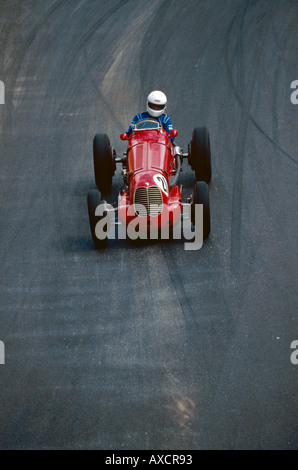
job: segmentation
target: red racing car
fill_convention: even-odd
[[[129,137],[125,132],[119,136],[123,140],[128,140],[127,150],[121,158],[112,147],[107,134],[96,134],[93,141],[93,150],[95,182],[98,189],[90,190],[87,197],[90,228],[93,241],[96,248],[105,246],[107,239],[116,237],[109,235],[115,225],[125,229],[120,238],[155,238],[162,234],[162,238],[168,238],[175,228],[181,224],[181,220],[190,219],[194,228],[197,223],[195,205],[202,205],[201,230],[203,241],[208,238],[210,231],[210,213],[208,185],[212,176],[209,131],[204,127],[195,127],[194,132],[186,154],[173,144],[170,138],[178,136],[178,130],[172,130],[170,136],[155,119],[145,119],[138,122]],[[178,184],[182,163],[185,157],[194,171],[197,181],[194,186],[194,194],[186,203],[182,203],[181,188]],[[124,183],[118,198],[118,205],[116,209],[102,199],[102,195],[108,194],[111,190],[113,176],[115,172],[117,163],[121,163]],[[184,205],[190,208],[185,216],[183,209]]]

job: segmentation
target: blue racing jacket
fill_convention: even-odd
[[[169,116],[165,114],[163,114],[157,118],[151,117],[147,111],[145,111],[134,116],[128,129],[127,132],[128,136],[132,132],[133,128],[140,120],[148,118],[151,119],[156,119],[163,127],[166,131],[170,134],[173,128],[173,126],[171,120]],[[174,142],[174,137],[171,137],[171,141]]]

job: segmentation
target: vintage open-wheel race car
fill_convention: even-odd
[[[125,133],[120,134],[120,139],[128,141],[127,150],[122,156],[118,156],[115,150],[111,145],[109,137],[105,134],[96,134],[93,140],[93,153],[95,181],[97,188],[88,192],[87,200],[90,226],[92,238],[96,248],[100,248],[106,245],[110,228],[116,225],[127,229],[126,234],[131,238],[136,238],[136,233],[142,238],[156,238],[156,234],[167,234],[161,238],[166,238],[183,219],[189,217],[194,228],[199,222],[202,226],[201,231],[203,240],[207,239],[210,233],[210,216],[209,193],[208,185],[212,177],[210,142],[209,133],[206,127],[198,127],[194,128],[191,141],[188,146],[188,152],[184,153],[177,145],[173,144],[171,139],[178,135],[178,130],[172,130],[170,134],[164,130],[157,120],[148,118],[138,122],[129,136]],[[196,180],[192,197],[186,203],[182,202],[181,189],[179,178],[183,159],[187,159],[195,173]],[[102,197],[111,191],[113,176],[115,172],[117,163],[122,164],[123,185],[119,195],[117,208],[107,203]],[[199,204],[202,208],[202,220],[198,222],[196,218],[196,208]],[[183,208],[186,204],[190,209],[185,216]]]

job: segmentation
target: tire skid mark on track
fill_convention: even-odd
[[[2,446],[96,448],[183,448],[236,447],[250,443],[259,448],[274,443],[285,444],[287,429],[280,433],[279,424],[283,425],[293,409],[291,402],[286,403],[288,414],[274,416],[269,409],[280,407],[280,397],[274,398],[279,386],[271,380],[281,371],[267,360],[264,381],[261,375],[263,362],[249,356],[264,339],[252,322],[258,318],[259,298],[248,304],[253,289],[245,290],[245,281],[254,286],[275,261],[263,254],[259,246],[250,247],[255,257],[243,259],[244,272],[237,284],[229,270],[229,249],[222,255],[223,243],[215,237],[191,257],[184,256],[182,244],[164,244],[137,250],[122,243],[120,248],[113,245],[101,253],[95,252],[87,235],[71,250],[61,250],[67,234],[72,233],[73,226],[67,227],[72,215],[67,218],[65,226],[59,226],[61,211],[66,215],[77,203],[75,217],[76,223],[81,224],[86,215],[80,201],[85,194],[89,164],[84,162],[85,147],[89,146],[84,115],[69,121],[59,117],[58,111],[71,112],[71,101],[84,83],[85,59],[98,83],[88,56],[88,46],[98,38],[91,36],[80,49],[71,51],[71,38],[76,45],[96,12],[96,3],[85,2],[81,9],[82,18],[71,31],[66,29],[62,49],[46,56],[47,66],[40,74],[46,93],[51,93],[56,73],[65,70],[61,59],[70,51],[73,58],[68,65],[69,78],[55,84],[55,97],[49,96],[50,108],[36,96],[32,107],[21,95],[20,102],[28,116],[34,115],[48,123],[36,128],[44,132],[40,139],[50,146],[43,150],[41,142],[31,148],[30,139],[35,140],[34,125],[29,123],[29,138],[22,137],[27,128],[24,118],[19,118],[13,130],[24,144],[29,143],[24,164],[37,164],[34,180],[30,179],[30,167],[19,180],[21,198],[27,195],[31,208],[26,209],[33,222],[32,238],[28,239],[30,221],[17,205],[16,212],[22,214],[25,228],[28,245],[22,249],[18,235],[18,247],[9,246],[5,266],[10,270],[1,289],[4,310],[3,323],[8,332],[14,322],[17,334],[9,337],[14,348],[12,364],[1,389],[8,399],[3,405],[1,440]],[[197,43],[183,61],[186,73],[193,73],[189,63],[203,47],[215,21],[196,35]],[[26,71],[30,60],[34,69],[46,50],[44,43],[39,51],[34,40],[19,72]],[[51,20],[52,46],[60,44],[61,36],[55,37],[64,21],[67,26],[66,8]],[[268,400],[260,417],[256,415],[252,395],[261,400],[260,388]],[[285,280],[271,279],[276,296],[284,294],[283,288],[292,275],[290,270]],[[277,316],[274,303],[271,310],[275,315],[261,332],[267,333],[276,327]],[[8,168],[8,183],[15,186],[16,168],[13,160]],[[216,232],[230,232],[229,220],[224,220],[221,228],[215,216]],[[14,157],[18,150],[6,136],[10,148],[3,154]],[[164,80],[161,60],[154,72],[156,79]],[[173,78],[173,85],[185,89],[181,74]],[[179,0],[171,3],[179,27]],[[237,78],[243,76],[245,61],[237,62]],[[35,217],[40,217],[45,204],[49,209],[38,227]],[[5,241],[13,237],[15,227],[6,227]],[[136,80],[131,87],[139,92],[138,62],[136,64]],[[37,151],[42,150],[48,162],[39,164]],[[87,105],[92,109],[93,90],[90,86]],[[221,51],[224,43],[218,34],[214,42]],[[229,294],[231,281],[238,294],[231,299]],[[284,372],[285,388],[290,385],[291,374]],[[249,204],[243,182],[243,207]],[[109,61],[107,50],[102,56],[104,69]],[[216,18],[216,0],[208,12]],[[116,122],[103,103],[103,110],[107,110],[107,121]],[[280,266],[290,253],[282,251]],[[16,203],[17,195],[11,190],[11,202]],[[121,25],[122,10],[114,19]],[[248,178],[252,181],[255,168],[250,168]],[[271,431],[271,422],[276,425],[276,436]],[[206,84],[206,108],[210,88]],[[257,142],[252,141],[250,148],[254,153]],[[286,298],[278,305],[287,309]],[[196,119],[195,111],[190,110],[190,119]],[[73,160],[73,155],[80,155],[80,163]],[[268,383],[271,388],[267,396],[264,390]],[[270,241],[276,243],[278,229]],[[216,204],[223,195],[220,187]],[[147,80],[140,70],[141,83]],[[38,193],[41,182],[45,193]],[[24,170],[20,161],[18,175]],[[269,298],[268,285],[263,294]],[[217,57],[208,62],[210,69]],[[264,441],[264,427],[267,434],[268,440]],[[227,17],[221,24],[226,29]],[[282,322],[288,316],[283,311]],[[114,101],[107,104],[115,109]],[[76,183],[86,177],[84,184]],[[161,56],[156,52],[157,64]],[[232,146],[237,136],[232,135]],[[211,123],[215,116],[210,112]],[[229,163],[228,153],[224,161]]]
[[[54,16],[57,12],[65,3],[63,0],[56,0],[56,2],[50,7],[46,11],[35,24],[31,30],[23,40],[22,38],[22,43],[17,52],[14,60],[11,66],[6,70],[5,69],[5,74],[10,76],[9,85],[12,90],[15,90],[18,79],[18,76],[25,58],[26,54],[35,40],[37,34],[41,27],[50,17]],[[15,107],[8,102],[7,101],[6,108],[6,117],[5,126],[4,130],[10,129],[13,121],[15,119],[16,113]]]
[[[233,289],[227,280],[222,286],[221,282],[223,278],[222,273],[218,269],[210,271],[204,259],[203,249],[209,250],[208,244],[198,252],[194,253],[193,261],[197,257],[197,262],[200,267],[197,274],[191,281],[192,290],[196,292],[196,305],[186,289],[186,280],[180,275],[179,260],[175,262],[175,253],[170,246],[162,245],[161,250],[173,286],[173,290],[179,302],[187,328],[185,332],[185,362],[192,365],[191,372],[192,377],[196,377],[195,383],[190,382],[188,386],[189,392],[188,397],[194,397],[192,423],[194,430],[192,441],[194,448],[199,448],[203,442],[210,440],[205,434],[201,419],[202,410],[209,402],[210,410],[217,409],[217,386],[212,387],[205,396],[205,391],[200,390],[200,383],[206,373],[212,381],[221,382],[222,369],[229,359],[230,351],[230,344],[237,330],[237,321],[238,303],[230,299],[234,295]],[[215,294],[207,307],[204,296],[200,297],[205,282],[210,290],[210,280],[214,285]],[[219,352],[218,356],[213,353],[212,371],[208,367],[208,358],[210,345],[216,343],[216,348]],[[242,288],[240,304],[246,293]],[[206,342],[206,338],[209,338],[210,344]],[[201,255],[204,260],[199,260]],[[210,314],[212,309],[214,313]]]
[[[220,323],[217,315],[220,313],[214,308],[216,315],[211,317],[209,313],[210,306],[203,312],[199,301],[195,307],[192,305],[190,293],[186,289],[186,280],[181,277],[178,262],[175,261],[175,248],[162,243],[161,250],[170,279],[173,286],[173,290],[178,301],[186,323],[190,325],[189,332],[191,334],[197,330],[199,335],[200,328],[209,329],[212,323],[216,322],[216,334],[220,335],[220,331],[223,325],[229,324],[232,335],[234,317],[233,312],[233,306],[230,301],[231,293],[231,289],[227,281],[224,285],[220,287],[220,295],[217,290],[217,296],[212,299],[216,306],[219,298],[220,300],[220,306],[224,316],[220,318]],[[207,281],[207,285],[211,280],[216,286],[222,277],[222,271],[210,269],[206,264],[205,256],[201,251],[202,250],[210,251],[209,243],[213,240],[209,240],[205,245],[199,252],[195,252],[193,256],[197,258],[197,262],[201,263],[200,270],[197,277],[193,277],[191,287],[191,292],[198,291]],[[219,256],[217,250],[213,256]],[[181,241],[181,251],[183,248],[183,241]],[[202,255],[202,260],[199,259]]]
[[[112,117],[112,121],[116,124],[118,130],[126,129],[131,119],[129,115],[129,120],[124,122],[124,115],[120,108],[114,109],[113,104],[109,102],[110,96],[109,89],[107,92],[107,96],[105,96],[105,89],[110,86],[111,82],[114,84],[113,100],[116,100],[117,104],[122,101],[126,102],[125,97],[129,92],[130,83],[125,75],[127,68],[131,67],[130,61],[130,57],[128,53],[131,47],[131,34],[125,34],[116,45],[115,53],[116,59],[111,63],[111,67],[107,64],[105,69],[102,69],[100,79],[95,77],[90,64],[90,58],[88,60],[86,48],[84,48],[84,59],[89,78],[96,93],[102,102],[104,107]],[[140,37],[139,27],[140,18],[138,15],[140,14],[136,9],[135,14],[135,24],[130,28],[137,37]],[[146,16],[150,18],[150,11],[147,11]],[[144,29],[143,25],[145,21],[142,21],[142,25],[141,34]],[[134,49],[138,49],[138,45],[134,45]],[[92,57],[92,61],[94,62],[96,58]],[[126,85],[126,91],[122,90]],[[122,118],[122,122],[120,119],[119,114]],[[135,27],[136,31],[132,29]]]
[[[11,72],[10,86],[14,86],[12,82],[16,83],[26,55],[30,49],[43,23],[55,14],[59,13],[60,22],[54,22],[56,31],[63,20],[63,15],[59,8],[61,6],[65,7],[65,2],[56,2],[54,6],[47,11],[41,18],[24,41],[21,49],[19,49],[17,57],[14,62]],[[7,272],[10,268],[8,261],[11,252],[16,252],[20,251],[23,244],[22,235],[23,231],[30,226],[31,222],[28,218],[26,213],[22,213],[14,229],[10,229],[10,237],[5,239],[5,259],[2,258],[2,271],[1,275],[5,280]],[[30,190],[31,201],[34,201],[34,206],[30,208],[34,213],[38,213],[40,209],[39,200],[39,186],[33,186]],[[47,423],[43,422],[43,427],[46,423],[50,428],[55,415],[49,411],[56,406],[54,400],[56,393],[56,389],[48,399]],[[26,390],[26,383],[31,382],[30,377],[31,372],[25,371],[20,373],[19,369],[16,364],[16,368],[19,386]],[[26,290],[23,296],[23,302],[29,295],[34,306],[34,298],[31,293],[33,287],[39,282],[32,275],[31,282],[25,281]],[[7,118],[6,125],[8,128],[12,126],[17,116],[14,108],[10,108],[8,102],[5,110],[9,109],[10,113],[6,113]],[[23,324],[26,330],[26,316],[17,313],[16,324]],[[49,175],[49,171],[52,166],[52,160],[49,158],[45,164],[44,173]],[[13,434],[18,435],[18,420],[10,423],[13,429],[10,430]],[[35,319],[35,328],[40,328],[40,322],[43,321],[41,313]],[[25,423],[27,419],[26,414],[28,409],[26,404],[23,404],[23,419]],[[60,295],[63,299],[63,294],[61,286],[57,285],[56,296]],[[31,253],[30,265],[33,267],[36,261],[35,254]],[[28,262],[23,260],[26,256],[20,256],[18,265],[22,266]],[[24,174],[28,171],[27,162],[22,159],[21,166],[24,166]],[[56,197],[57,200],[53,207],[56,208],[59,204],[58,199],[59,195],[51,194],[51,198]],[[46,137],[44,145],[46,149],[52,137]],[[47,293],[43,292],[41,297],[45,297],[44,305],[47,305]],[[43,445],[36,438],[33,442],[33,445]],[[41,108],[41,114],[43,111],[47,114],[46,103]],[[13,180],[13,187],[19,183],[15,180]],[[64,400],[64,405],[67,405],[67,395]],[[36,406],[36,414],[38,414],[38,400]],[[7,412],[9,416],[10,408],[7,407]],[[11,372],[13,376],[13,366],[11,366]],[[44,256],[47,257],[47,249]],[[4,248],[3,242],[2,240],[2,248]],[[59,405],[63,407],[63,402]],[[39,54],[42,54],[42,49]],[[38,261],[35,265],[38,266]]]
[[[128,344],[130,349],[124,349],[123,354],[110,353],[106,358],[107,366],[127,369],[127,381],[126,390],[130,393],[131,384],[135,382],[142,396],[149,396],[148,380],[155,382],[155,375],[159,369],[162,373],[162,379],[155,386],[152,397],[156,403],[155,407],[159,414],[167,417],[167,422],[177,430],[179,441],[187,443],[192,438],[193,430],[184,416],[188,413],[188,420],[193,419],[194,409],[193,402],[190,396],[192,392],[185,384],[181,377],[181,361],[183,361],[185,344],[185,330],[184,319],[180,312],[180,305],[172,291],[171,282],[162,258],[154,243],[153,245],[144,247],[143,256],[134,273],[130,274],[128,281],[131,291],[127,297],[123,314],[123,324],[119,323],[119,331],[115,331],[115,341],[121,337],[122,348]],[[121,311],[122,299],[116,295],[111,298],[112,312]],[[119,271],[127,274],[127,261],[123,255],[119,261]],[[146,426],[150,428],[156,419],[153,415]],[[175,443],[169,435],[166,441],[175,448]],[[157,287],[163,282],[163,290]],[[166,396],[165,400],[159,400],[162,395]],[[136,285],[135,276],[139,279]],[[135,365],[134,369],[131,368],[131,363]],[[151,325],[148,331],[148,321]]]
[[[272,135],[276,137],[274,138],[276,150],[279,151],[280,148],[279,135],[278,117],[277,106],[278,93],[279,87],[278,88],[280,76],[280,68],[276,66],[275,72],[273,78],[273,96],[274,94],[273,103],[272,124]]]
[[[183,366],[185,358],[185,350],[187,346],[187,334],[185,316],[181,313],[182,306],[177,293],[172,291],[172,280],[171,275],[164,263],[163,257],[160,257],[159,250],[149,260],[149,277],[152,281],[152,288],[156,290],[156,285],[162,282],[164,286],[162,297],[166,297],[167,307],[163,309],[156,298],[157,308],[152,310],[158,312],[156,319],[152,326],[155,333],[155,340],[153,344],[159,345],[159,352],[158,356],[164,370],[164,374],[166,381],[165,385],[168,390],[168,402],[166,406],[167,412],[175,427],[179,428],[179,438],[180,442],[188,443],[193,439],[194,431],[189,422],[194,420],[195,414],[195,406],[192,399],[194,392],[182,375]],[[175,441],[170,445],[175,447]]]
[[[290,160],[296,165],[298,162],[297,160],[280,146],[278,142],[266,132],[264,130],[261,126],[253,116],[253,115],[249,113],[249,119],[256,128],[273,146],[279,152]],[[231,84],[231,88],[242,110],[246,104],[240,94],[239,89],[243,90],[242,89],[243,83],[239,83],[239,86],[235,85],[232,71],[232,67],[229,63],[229,59],[228,57],[229,53],[229,49],[227,47],[226,52],[225,62],[227,67],[228,75]],[[258,56],[260,59],[260,52],[261,46],[258,46],[259,52]],[[233,22],[237,19],[238,13],[236,13]],[[267,23],[268,29],[271,25]],[[229,31],[228,35],[231,35],[231,31]],[[232,42],[230,39],[229,44]],[[233,24],[230,25],[233,27]],[[239,40],[242,41],[242,39]]]
[[[184,301],[181,300],[181,293],[184,289],[182,280],[176,265],[172,257],[168,255],[167,250],[163,245],[161,249],[163,257],[168,268],[168,272],[175,292],[180,305],[181,310],[185,318],[188,319],[189,317],[194,318],[196,317],[195,313],[192,308],[187,296],[183,294]],[[175,273],[176,281],[173,275],[173,271]]]
[[[182,68],[178,60],[180,56],[178,53],[177,62],[173,70],[173,63],[168,63],[168,59],[172,60],[171,50],[172,39],[175,34],[182,34],[176,24],[175,7],[178,3],[182,14],[191,15],[192,9],[198,7],[196,0],[187,2],[181,6],[179,1],[171,0],[164,0],[151,22],[143,41],[140,59],[141,94],[140,101],[140,107],[143,107],[143,98],[152,88],[163,86],[170,96],[174,92],[170,86],[169,71],[179,76],[181,72],[182,85],[183,83],[183,77]],[[196,63],[199,58],[204,56],[206,50],[216,31],[216,27],[209,29],[200,39],[200,43],[192,44],[187,49],[188,63]],[[208,112],[208,105],[209,101],[208,94],[203,91],[200,97],[200,108],[204,111]],[[157,58],[151,54],[151,49],[161,50]],[[185,38],[188,42],[194,33],[190,31],[190,36]],[[172,109],[177,105],[173,102],[171,105]],[[203,9],[203,15],[207,15],[208,19],[208,14]],[[202,80],[201,87],[206,86]],[[180,109],[177,114],[181,113]],[[147,47],[150,43],[150,48]]]
[[[98,97],[101,101],[103,105],[103,108],[107,110],[116,126],[120,129],[126,128],[125,127],[125,125],[119,119],[116,113],[107,100],[101,92],[93,77],[90,66],[89,67],[85,52],[84,50],[84,60],[86,68],[86,71],[88,75],[92,85]]]
[[[179,302],[181,310],[186,320],[191,322],[194,327],[198,325],[197,315],[197,311],[194,311],[184,286],[184,282],[179,273],[179,268],[174,260],[173,255],[171,248],[167,247],[166,245],[162,245],[161,250],[164,258],[173,287],[173,289]],[[210,280],[210,272],[209,272],[203,270],[199,273],[201,278],[208,277]],[[194,283],[193,288],[195,289],[199,283],[199,279],[194,279]],[[217,273],[215,273],[215,278],[221,276]],[[223,303],[225,303],[223,297],[222,299]]]
[[[57,0],[52,7],[47,10],[34,25],[22,42],[22,46],[20,47],[12,64],[9,68],[7,72],[11,78],[9,81],[12,91],[15,87],[26,56],[32,45],[39,31],[43,26],[44,23],[59,12],[60,12],[60,8],[65,6],[65,2],[61,0]],[[22,235],[22,231],[26,225],[31,224],[27,219],[27,217],[25,213],[18,221],[9,239],[5,240],[6,246],[5,260],[9,255],[9,248],[14,246],[19,243],[19,239]],[[12,130],[14,123],[17,119],[17,111],[13,105],[8,101],[5,107],[4,140],[9,131]],[[32,172],[25,159],[22,159],[18,164],[18,171],[22,176]],[[38,198],[39,188],[35,187],[32,196],[38,209]],[[52,164],[49,158],[45,163],[44,174],[48,174]],[[16,178],[10,187],[7,186],[7,191],[20,184]],[[46,136],[44,146],[48,147],[51,137]],[[41,109],[43,109],[44,103]]]
[[[95,77],[95,73],[93,71],[90,56],[88,59],[87,46],[91,41],[93,37],[108,20],[121,8],[125,9],[125,6],[130,0],[121,0],[95,23],[84,36],[78,39],[72,47],[71,52],[68,56],[66,64],[63,64],[63,71],[60,82],[61,87],[68,83],[68,77],[75,68],[80,56],[84,61],[85,67],[80,74],[84,74],[84,78],[82,75],[81,82],[85,77],[85,72],[88,77],[99,101],[99,109],[101,109],[101,116],[107,113],[111,116],[111,121],[117,126],[118,130],[122,130],[126,128],[131,119],[130,115],[128,122],[121,121],[121,108],[114,109],[113,103],[108,102],[110,97],[106,96],[101,88],[106,76],[115,62],[108,61],[101,67],[99,75]],[[110,57],[114,56],[112,51],[120,50],[120,56],[127,46],[124,45],[132,43],[129,35],[126,35],[124,39],[120,36],[120,43],[111,44],[111,50]],[[95,47],[93,50],[89,48],[92,52],[92,63],[101,62],[102,51],[99,47],[99,52]],[[72,88],[66,91],[70,99],[75,96],[75,89]],[[57,111],[56,116],[58,122],[60,112],[63,106],[62,103],[60,107]],[[118,104],[123,97],[119,95]],[[115,90],[115,98],[118,97],[116,89]],[[147,16],[150,16],[150,12],[147,11]],[[131,85],[127,83],[128,88]],[[94,8],[96,9],[96,3]],[[125,72],[125,64],[124,65]]]
[[[102,16],[95,23],[84,35],[74,42],[72,37],[69,43],[71,52],[67,53],[67,58],[63,64],[63,69],[61,74],[61,64],[58,62],[52,72],[53,77],[59,77],[59,87],[63,88],[68,83],[72,68],[75,66],[87,42],[91,39],[94,34],[106,21],[130,0],[121,0],[111,8]],[[50,8],[46,12],[35,25],[31,31],[27,36],[22,43],[22,47],[19,49],[13,64],[11,68],[15,70],[9,71],[10,75],[15,77],[14,82],[10,79],[10,85],[13,90],[18,79],[18,75],[26,55],[34,41],[39,31],[50,18],[57,15],[56,30],[59,31],[59,25],[62,24],[63,14],[60,14],[60,6],[64,10],[72,1],[66,2],[62,0],[57,0],[55,4]],[[93,17],[93,12],[98,11],[98,4],[94,1],[92,6],[86,5],[87,14]],[[8,112],[6,113],[8,117],[6,125],[13,122],[15,115],[15,109],[7,107]],[[104,98],[96,87],[96,90],[103,101],[105,106],[111,113],[114,120],[118,120]],[[44,91],[51,96],[52,88],[52,81],[50,81],[48,89]],[[58,118],[60,112],[64,105],[62,102],[57,111],[56,117]]]
[[[47,9],[45,13],[41,15],[39,19],[30,30],[22,41],[22,45],[18,49],[12,64],[6,69],[6,74],[9,74],[9,87],[14,90],[18,81],[19,77],[26,55],[34,43],[35,40],[38,33],[46,22],[60,12],[60,8],[65,6],[65,2],[62,0],[57,0],[52,6]],[[5,117],[3,126],[4,138],[4,142],[9,132],[13,130],[14,122],[17,122],[18,113],[12,102],[7,100],[7,104],[5,106]],[[22,234],[21,230],[28,224],[28,221],[25,213],[18,221],[18,222],[13,230],[14,233],[5,241],[6,245],[6,249],[5,260],[9,255],[9,247],[15,246]],[[23,176],[30,170],[26,161],[23,159],[18,162],[18,172]],[[48,173],[51,166],[51,162],[49,159],[46,164],[45,173],[46,175]],[[6,191],[19,184],[18,180],[14,179],[11,187],[7,186]],[[35,188],[33,196],[34,196],[34,201],[38,202],[38,188]],[[45,147],[49,144],[50,138],[46,136],[45,143]],[[25,81],[21,86],[25,87]],[[20,94],[20,100],[23,98]],[[6,193],[3,198],[6,199]]]
[[[243,57],[244,52],[243,47],[244,28],[245,18],[248,12],[249,4],[247,4],[242,12],[237,12],[232,22],[228,32],[226,42],[233,45],[232,37],[233,29],[238,21],[238,17],[241,13],[240,25],[236,34],[234,33],[236,40],[236,66],[238,86],[236,86],[231,78],[231,84],[233,91],[238,89],[239,84],[244,85],[245,96],[241,103],[241,117],[236,140],[236,147],[234,159],[233,174],[232,211],[231,232],[231,272],[237,276],[241,269],[241,253],[242,199],[243,171],[246,141],[251,117],[250,112],[256,79],[261,59],[262,51],[261,47],[258,48],[258,52],[254,55],[254,61],[248,74],[247,83],[252,84],[248,91],[245,86],[246,81],[245,79],[246,75],[244,70]],[[229,50],[227,47],[226,54],[226,61],[229,77],[232,77],[232,69],[229,58]],[[266,38],[267,29],[269,25],[269,21],[267,19],[267,28],[264,27],[262,45]]]
[[[293,32],[295,29],[296,19],[294,15],[292,21],[293,25],[291,28],[291,22],[285,26],[286,30],[278,35],[275,27],[274,16],[271,27],[273,39],[276,45],[276,54],[280,59],[276,64],[276,66],[273,77],[272,91],[273,95],[273,104],[272,109],[273,113],[272,118],[272,138],[271,142],[275,147],[276,152],[280,152],[295,164],[297,165],[298,161],[295,157],[284,151],[280,142],[279,115],[278,100],[281,90],[283,90],[284,80],[283,74],[289,70],[289,62],[292,66],[291,60],[282,53],[282,50],[287,48],[287,43],[291,40]],[[296,44],[298,39],[298,34],[293,39],[292,44]],[[280,35],[282,37],[283,43],[283,47],[281,47]],[[296,15],[298,20],[297,13]],[[267,139],[268,135],[266,135]]]
[[[100,17],[90,29],[71,46],[71,50],[67,57],[67,59],[64,64],[62,74],[60,74],[60,86],[63,87],[68,83],[71,70],[75,67],[80,56],[82,54],[86,68],[82,73],[86,71],[91,81],[91,83],[99,98],[102,102],[104,107],[110,114],[114,122],[121,128],[122,124],[119,120],[111,107],[96,85],[91,73],[86,56],[85,46],[99,29],[102,26],[120,9],[124,7],[129,0],[120,0],[102,16]],[[59,117],[59,114],[64,105],[62,102],[60,106],[57,110],[56,115],[57,121]],[[98,7],[95,1],[94,6],[94,10],[97,11]],[[75,94],[75,90],[69,90],[69,94]],[[89,15],[93,10],[90,13],[90,8],[87,4]],[[78,84],[76,88],[80,85]]]
[[[150,54],[150,47],[148,50],[148,44],[151,44],[151,47],[154,48],[152,41],[156,42],[158,48],[160,44],[167,45],[171,37],[175,32],[176,29],[174,23],[172,25],[169,29],[166,35],[163,26],[165,19],[171,10],[172,0],[164,0],[155,14],[148,26],[147,31],[142,42],[140,58],[140,70],[141,92],[139,106],[143,108],[144,97],[148,95],[149,88],[155,87],[157,70],[161,61],[164,61],[164,55],[161,51],[158,60],[153,60],[157,58]],[[146,84],[149,80],[150,84]],[[148,75],[148,69],[150,72]],[[156,33],[158,30],[159,34]]]
[[[287,25],[283,25],[282,29],[277,32],[274,20],[275,18],[273,17],[272,27],[273,35],[277,48],[276,54],[284,65],[284,68],[286,68],[287,62],[294,66],[295,71],[297,64],[296,56],[297,58],[297,50],[298,48],[296,38],[297,40],[297,29],[296,27],[298,18],[298,14],[297,5],[292,4],[292,15],[289,15],[289,21]],[[296,51],[293,51],[291,58],[285,54],[286,47],[288,42],[292,37],[293,34],[295,34],[291,44],[296,45]],[[280,37],[282,33],[283,46],[281,46]],[[296,59],[292,59],[293,56]]]
[[[142,84],[142,78],[139,69],[140,57],[142,53],[142,46],[144,42],[144,37],[151,23],[151,18],[156,16],[156,10],[159,6],[159,2],[154,1],[149,4],[145,11],[138,6],[132,9],[133,13],[133,25],[129,20],[122,33],[122,36],[113,52],[114,60],[104,74],[101,85],[101,93],[105,95],[106,99],[110,101],[115,110],[122,119],[125,124],[121,128],[127,129],[132,117],[138,111],[144,107],[144,97],[140,91]],[[136,108],[137,105],[131,103],[136,103],[138,100],[140,104],[139,108]],[[132,82],[134,82],[134,86],[130,87]],[[151,75],[153,70],[149,69]],[[137,38],[132,41],[132,37]],[[119,103],[123,104],[119,108]]]
[[[267,39],[270,17],[262,30],[262,35],[258,51],[254,58],[252,69],[247,73],[248,77],[243,83],[235,84],[229,58],[231,51],[227,48],[226,63],[232,90],[241,108],[242,120],[238,129],[233,180],[234,181],[233,192],[232,236],[231,251],[231,272],[235,275],[241,274],[239,280],[237,302],[237,318],[235,322],[235,339],[233,339],[233,346],[226,357],[221,376],[218,381],[218,385],[214,394],[213,403],[214,410],[223,403],[222,399],[229,387],[228,382],[232,377],[231,371],[235,372],[239,368],[234,352],[241,347],[241,342],[237,343],[247,327],[247,321],[243,314],[244,304],[247,300],[247,296],[251,295],[249,284],[253,283],[256,275],[254,271],[256,264],[267,266],[268,272],[272,272],[272,266],[266,264],[266,257],[262,252],[261,247],[254,242],[253,255],[243,270],[241,263],[241,214],[242,202],[237,200],[238,196],[242,199],[243,171],[243,161],[237,162],[238,150],[243,160],[245,151],[245,144],[250,121],[257,130],[269,140],[277,151],[281,150],[278,146],[278,142],[272,140],[261,128],[251,114],[251,107],[255,84],[261,62],[261,49]],[[233,445],[235,449],[241,446],[241,432],[243,428],[243,423],[247,418],[244,411],[242,416],[238,416],[237,420],[233,422],[238,437],[234,439]],[[249,398],[246,394],[247,385],[255,379],[251,370],[244,379],[242,399],[243,403]],[[281,290],[280,282],[273,272],[269,279],[277,292]],[[274,218],[275,227],[273,231],[275,238],[270,240],[273,244],[278,242],[279,227],[278,221]],[[249,92],[245,91],[244,100],[240,95],[239,90],[246,81],[252,87]],[[234,410],[230,411],[225,405],[225,414],[222,422],[232,419]],[[241,77],[242,73],[245,80],[244,69],[237,68],[237,77]],[[280,73],[276,71],[274,79],[276,85]],[[273,117],[273,130],[277,125],[277,117]],[[221,445],[229,445],[223,437]],[[240,30],[241,39],[247,35]],[[232,39],[227,39],[227,44],[233,44]],[[254,148],[254,140],[249,144]],[[263,428],[259,435],[265,434]],[[252,438],[249,445],[254,446]],[[293,161],[290,155],[286,154],[289,159]],[[242,359],[242,367],[246,361]]]
[[[65,6],[70,5],[71,2],[67,3],[59,0],[43,14],[22,43],[22,47],[18,51],[17,55],[10,69],[10,73],[14,80],[10,80],[10,87],[14,88],[23,65],[26,55],[33,44],[38,34],[42,29],[45,22],[54,18],[57,14],[57,21],[52,20],[54,25],[53,34],[57,34],[65,21],[64,17],[66,13]],[[81,49],[100,25],[101,25],[122,6],[127,0],[119,2],[97,21],[93,28],[73,45],[71,37],[68,43],[71,48],[72,52],[68,57],[65,68],[61,76],[61,80],[58,81],[59,88],[63,88],[71,72],[71,67],[75,63],[74,58],[79,55]],[[28,222],[25,215],[23,219],[19,219],[15,231],[14,235],[9,238],[5,257],[9,256],[9,246],[13,246],[22,235],[21,231]],[[56,66],[52,69],[48,87],[45,90],[45,96],[52,96],[52,86],[60,75],[61,65],[58,60]],[[5,108],[6,122],[5,121],[6,133],[13,124],[17,116],[17,112],[15,108],[8,103]],[[42,102],[40,111],[40,115],[48,115],[49,105],[50,99]],[[44,174],[51,174],[52,162],[49,157],[44,163]],[[65,104],[61,103],[55,112],[55,116],[51,123],[53,126],[58,124],[59,113]],[[42,57],[45,51],[42,47],[38,50],[38,56],[36,57],[35,66],[38,72],[39,57]],[[50,134],[44,138],[44,148],[49,148],[52,137]],[[39,189],[35,188],[33,196],[38,208],[38,197]],[[93,14],[93,10],[99,10],[95,2],[92,10],[88,4],[88,15]],[[21,165],[25,166],[22,172],[24,175],[28,170],[26,162],[22,160]],[[73,94],[79,85],[76,82]],[[19,183],[13,181],[14,185]],[[29,73],[34,73],[31,69]]]

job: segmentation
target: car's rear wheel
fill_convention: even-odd
[[[102,216],[95,215],[96,209],[99,205],[105,203],[101,199],[101,193],[97,190],[89,190],[88,193],[87,200],[89,220],[91,233],[94,244],[97,249],[101,248],[106,246],[107,241],[107,237],[102,240],[96,236],[96,224],[105,216],[104,212]]]
[[[203,240],[206,240],[209,236],[211,229],[210,211],[209,194],[209,188],[206,182],[200,181],[195,183],[194,188],[194,192],[193,203],[191,209],[191,217],[194,227],[196,223],[199,223],[199,221],[195,220],[195,204],[203,204]]]
[[[209,133],[206,127],[197,127],[193,129],[192,139],[190,145],[190,149],[189,162],[192,168],[195,172],[195,174],[197,181],[204,181],[208,184],[212,178],[211,157],[210,140]]]
[[[96,134],[93,140],[93,146],[94,168],[96,186],[101,193],[105,194],[110,192],[112,184],[112,178],[114,174],[115,170],[115,164],[113,160],[113,151],[110,142],[109,137],[105,134]]]

